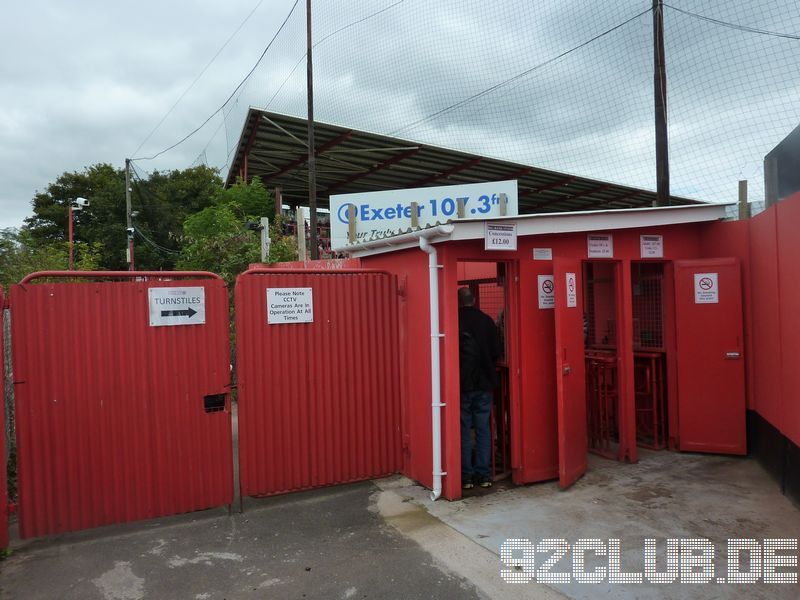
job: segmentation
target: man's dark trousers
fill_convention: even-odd
[[[492,393],[488,391],[478,390],[461,393],[461,466],[462,478],[476,478],[481,481],[490,479],[491,457],[491,446],[490,419],[492,403]],[[475,459],[473,464],[471,436],[471,429],[474,425],[476,435]]]

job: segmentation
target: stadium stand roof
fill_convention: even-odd
[[[316,175],[319,207],[327,207],[329,195],[338,194],[516,179],[518,183],[519,214],[629,208],[652,207],[656,199],[655,192],[549,170],[315,121]],[[282,203],[292,205],[306,205],[308,197],[307,142],[307,120],[250,107],[226,182],[231,186],[239,176],[249,180],[257,175],[268,187],[282,187]],[[670,205],[702,204],[695,200],[671,196]]]

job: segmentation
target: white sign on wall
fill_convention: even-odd
[[[640,244],[641,258],[663,258],[663,235],[640,235]]]
[[[555,307],[555,300],[554,279],[554,275],[538,275],[538,303],[539,309],[551,309]]]
[[[518,209],[517,180],[433,187],[334,195],[330,196],[331,242],[333,248],[341,248],[349,245],[348,236],[349,227],[348,212],[353,210],[356,233],[356,243],[365,242],[409,231],[412,227],[412,203],[416,203],[417,228],[423,228],[458,218],[459,199],[464,204],[464,219],[482,219],[502,216],[501,203],[504,195],[507,216],[517,216]]]
[[[313,301],[312,288],[266,288],[266,298],[267,320],[268,324],[301,323],[308,323],[313,322]]]
[[[552,260],[552,248],[533,248],[533,260]]]
[[[718,273],[694,273],[694,280],[695,302],[697,304],[715,303],[719,303],[718,277]]]
[[[588,256],[590,258],[613,258],[613,238],[611,234],[605,234],[601,235],[595,234],[591,234],[587,236]]]
[[[152,287],[148,289],[149,321],[150,326],[169,326],[205,324],[205,287]]]
[[[517,228],[516,224],[500,224],[487,222],[485,225],[485,250],[517,250]]]
[[[577,307],[577,293],[576,274],[568,272],[566,274],[567,307]]]

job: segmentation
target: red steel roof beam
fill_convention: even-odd
[[[450,176],[470,168],[476,165],[482,161],[484,157],[475,157],[467,161],[442,172],[416,181],[409,184],[408,187],[420,187],[433,182]]]
[[[389,158],[371,167],[366,171],[352,175],[336,183],[327,189],[328,195],[331,195],[346,185],[399,162],[414,155],[419,152],[419,148],[407,151]]]
[[[318,156],[328,150],[329,150],[338,145],[347,139],[353,134],[352,130],[347,130],[329,141],[321,145],[316,147],[315,156]],[[273,178],[277,177],[293,170],[304,164],[308,161],[308,156],[304,155],[303,156],[287,164],[275,173],[268,174],[268,177]]]

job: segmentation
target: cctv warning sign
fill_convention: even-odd
[[[312,288],[267,288],[267,324],[302,323],[313,323],[313,301]]]

